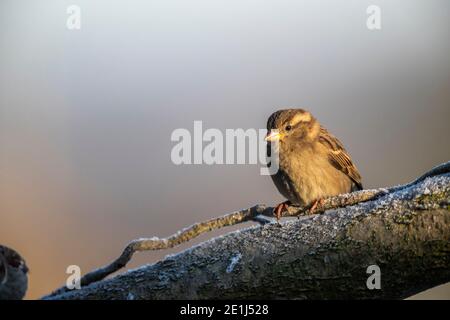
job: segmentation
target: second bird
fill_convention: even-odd
[[[318,204],[325,198],[362,189],[361,177],[356,167],[341,142],[318,122],[308,111],[301,109],[287,109],[277,111],[270,116],[267,123],[268,134],[266,138],[268,142],[278,141],[279,165],[279,170],[272,178],[278,190],[288,201],[278,205],[274,211],[278,219],[288,204],[292,204],[304,206],[311,206],[310,210],[314,211]]]

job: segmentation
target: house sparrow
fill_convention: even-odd
[[[28,269],[24,260],[17,252],[10,248],[0,245],[0,300],[21,300],[27,291],[28,281],[27,277]]]
[[[268,152],[270,157],[270,142],[277,141],[275,152],[279,152],[279,169],[276,174],[271,176],[278,190],[288,201],[282,203],[277,206],[274,213],[278,219],[289,204],[309,206],[312,213],[325,198],[362,189],[361,177],[356,167],[340,141],[323,127],[308,111],[301,109],[287,109],[277,111],[270,116],[267,123],[268,133],[266,137],[268,144]]]

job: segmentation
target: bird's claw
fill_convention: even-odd
[[[277,220],[278,222],[282,216],[283,211],[287,210],[289,206],[290,202],[288,200],[277,205],[274,209],[274,214]]]
[[[324,199],[320,198],[322,199],[315,200],[310,209],[309,208],[309,213],[312,214],[316,211],[317,208],[323,206],[324,202]]]

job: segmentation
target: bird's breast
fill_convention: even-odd
[[[316,200],[344,193],[351,192],[351,181],[345,174],[335,168],[330,162],[326,154],[312,148],[304,148],[297,150],[286,150],[280,153],[280,170],[273,178],[275,184],[282,195],[295,204],[303,205],[307,205]]]

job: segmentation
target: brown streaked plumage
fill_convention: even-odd
[[[279,170],[272,178],[278,190],[290,203],[305,206],[310,206],[313,212],[317,204],[325,198],[362,189],[361,177],[356,167],[341,142],[324,128],[308,111],[301,109],[286,109],[277,111],[270,116],[267,123],[268,135],[266,139],[269,141],[278,140],[279,164]],[[278,205],[276,210],[277,218],[285,207],[286,203]]]

